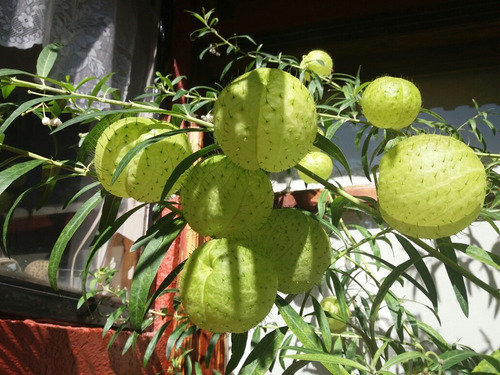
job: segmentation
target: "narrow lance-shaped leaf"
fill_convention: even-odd
[[[195,131],[203,131],[198,128],[190,128],[188,129],[178,129],[166,132],[152,137],[145,140],[141,142],[135,146],[122,158],[117,166],[111,181],[112,185],[134,157],[138,153],[150,145],[162,140],[168,137],[173,136],[177,134]]]
[[[208,344],[207,348],[205,352],[205,368],[209,368],[210,363],[212,356],[213,353],[220,338],[221,334],[222,333],[213,333]]]
[[[370,373],[370,369],[363,365],[355,361],[342,357],[342,356],[326,353],[312,349],[303,350],[306,354],[300,354],[288,355],[285,357],[302,360],[321,362],[327,368],[331,367],[332,365],[337,366],[346,366],[358,369],[365,372]]]
[[[123,198],[108,194],[104,197],[104,201],[98,229],[98,233],[102,233],[105,229],[112,225],[113,222],[115,222],[120,206],[122,199]]]
[[[153,354],[157,344],[163,333],[168,326],[171,322],[171,320],[169,320],[161,326],[155,333],[151,339],[147,347],[143,357],[143,367],[146,367],[147,364],[152,355]]]
[[[81,275],[83,296],[86,297],[86,283],[90,267],[95,256],[98,251],[106,242],[110,240],[113,235],[123,224],[126,220],[136,212],[141,209],[145,206],[145,204],[141,204],[128,211],[122,215],[100,233],[93,243],[88,255]]]
[[[418,260],[410,259],[395,267],[392,271],[384,280],[380,286],[378,292],[373,301],[370,312],[370,328],[371,336],[374,337],[375,335],[375,324],[379,313],[380,307],[385,298],[386,294],[391,290],[392,286],[407,269],[414,264]]]
[[[423,285],[418,281],[407,273],[408,272],[404,272],[400,275],[411,283],[426,296],[429,300],[433,301],[435,297],[437,304],[437,292],[433,295],[427,291]],[[382,265],[391,270],[397,267],[384,259],[385,258],[377,257],[369,253],[358,251],[355,252],[375,259]]]
[[[307,348],[321,350],[323,349],[321,341],[311,325],[305,322],[301,316],[289,305],[289,303],[280,296],[277,295],[276,304],[283,319],[287,325],[295,335],[300,342]]]
[[[50,254],[48,271],[49,281],[52,288],[57,289],[57,280],[59,264],[67,245],[77,230],[92,210],[94,210],[103,198],[102,192],[98,191],[88,200],[82,204],[82,205],[72,217],[63,229],[56,242]]]
[[[227,363],[226,368],[226,372],[229,374],[233,372],[237,367],[245,352],[246,346],[248,339],[248,331],[243,333],[235,333],[231,334],[231,355]]]
[[[340,148],[334,143],[322,135],[318,133],[314,142],[314,145],[331,156],[341,164],[345,169],[351,178],[351,172],[349,164],[345,156]]]
[[[431,274],[429,270],[426,265],[422,259],[422,256],[408,240],[404,237],[396,234],[397,239],[403,247],[403,248],[411,259],[415,259],[416,261],[414,265],[420,275],[422,280],[426,287],[428,294],[426,294],[430,300],[434,308],[437,309],[438,305],[438,300],[436,287]]]
[[[390,359],[386,361],[382,367],[381,366],[380,370],[386,370],[398,364],[406,363],[407,362],[416,359],[420,359],[425,360],[425,355],[420,352],[416,351],[408,351],[390,358]]]
[[[28,110],[37,105],[41,103],[59,99],[68,99],[72,98],[72,95],[57,95],[55,96],[50,96],[38,98],[33,99],[25,102],[19,105],[2,124],[0,127],[0,134],[4,133],[5,131],[11,124],[16,118],[23,114]]]
[[[185,259],[184,261],[178,264],[164,279],[146,303],[147,309],[149,309],[157,298],[169,287],[182,270],[185,262]]]
[[[135,269],[130,292],[130,303],[129,307],[131,324],[134,329],[140,331],[141,324],[148,308],[147,299],[149,295],[151,286],[163,258],[172,243],[187,223],[180,217],[169,222],[167,222],[163,231],[158,237],[150,241],[144,250],[139,260]]]
[[[29,172],[45,162],[41,160],[31,160],[19,163],[18,163],[0,172],[0,195],[16,180],[20,177]]]
[[[165,351],[167,359],[170,359],[173,353],[172,352],[176,342],[186,329],[186,327],[191,323],[187,320],[184,321],[179,323],[178,324],[171,334],[170,334],[168,338],[166,347],[166,351]]]
[[[161,196],[161,200],[165,199],[167,193],[171,190],[175,183],[182,174],[197,160],[201,157],[209,153],[218,149],[220,147],[216,144],[212,144],[201,149],[193,153],[185,158],[178,164],[169,177],[163,189]]]
[[[467,291],[464,280],[463,276],[459,272],[452,268],[445,265],[446,270],[454,291],[458,303],[464,314],[464,315],[468,317],[469,311],[468,298]],[[443,238],[437,240],[439,251],[453,262],[458,264],[457,257],[450,238],[449,237]]]
[[[326,351],[330,352],[332,347],[332,338],[330,330],[328,321],[325,313],[323,309],[320,304],[314,296],[311,296],[313,304],[314,311],[316,316],[325,347]]]
[[[458,250],[479,261],[500,271],[500,256],[492,252],[490,252],[476,246],[467,244],[453,243],[453,247]]]
[[[28,195],[41,187],[43,187],[46,182],[41,182],[29,188],[17,196],[4,218],[3,228],[2,232],[3,244],[4,248],[3,249],[8,256],[9,254],[7,243],[7,239],[8,229],[13,216],[16,209],[22,200]],[[69,175],[62,176],[54,177],[55,178],[62,179],[71,177]]]
[[[450,369],[457,364],[470,358],[479,356],[482,354],[469,350],[461,350],[455,349],[457,350],[451,350],[446,352],[439,355],[440,360],[438,364],[437,360],[429,369],[432,371],[436,371],[440,365],[442,370],[446,370]]]
[[[276,357],[284,337],[284,332],[286,332],[286,328],[282,328],[280,329],[275,329],[264,336],[253,349],[246,359],[242,367],[239,372],[240,375],[263,375],[267,374]]]
[[[47,77],[49,74],[57,58],[59,50],[63,47],[62,44],[56,43],[52,43],[45,46],[40,53],[38,57],[36,67],[37,75],[43,77]]]
[[[42,165],[42,180],[46,182],[41,190],[37,205],[36,206],[36,210],[39,210],[48,200],[53,192],[55,188],[57,183],[57,179],[52,178],[58,175],[61,170],[59,166],[48,164]]]

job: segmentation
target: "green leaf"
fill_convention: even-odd
[[[67,245],[77,230],[89,214],[90,212],[94,210],[103,199],[103,195],[101,191],[99,191],[86,201],[82,205],[71,218],[61,232],[50,254],[48,271],[49,281],[52,288],[57,290],[57,281],[59,264],[63,254],[66,249]]]
[[[344,207],[348,204],[348,200],[342,196],[338,196],[331,202],[330,207],[331,223],[336,227],[338,226],[344,212]]]
[[[212,355],[218,342],[221,335],[221,333],[213,333],[208,344],[207,348],[205,352],[205,368],[209,368]]]
[[[94,242],[87,256],[84,268],[81,275],[82,281],[82,288],[83,294],[85,297],[86,288],[86,284],[89,271],[94,257],[101,247],[105,245],[112,237],[123,224],[131,216],[136,212],[144,207],[147,204],[141,204],[128,211],[121,216],[109,226],[100,233],[97,238]]]
[[[335,271],[328,274],[330,278],[333,283],[333,286],[335,291],[335,295],[339,304],[340,315],[343,320],[346,321],[348,320],[348,307],[346,299],[346,295],[344,287],[337,275]]]
[[[345,156],[340,148],[334,143],[319,133],[318,133],[314,142],[314,145],[331,156],[341,164],[345,169],[351,178],[351,172],[349,164]]]
[[[432,366],[428,366],[431,371],[436,371],[440,365],[442,370],[446,370],[450,369],[457,364],[472,357],[476,357],[480,355],[476,352],[468,350],[451,350],[440,354],[439,359],[440,357],[440,363],[435,362]]]
[[[242,367],[239,372],[239,375],[251,375],[255,374],[257,375],[261,374],[263,375],[267,374],[269,369],[273,363],[284,338],[284,332],[286,332],[286,328],[282,328],[273,330],[264,336],[253,349],[247,357]]]
[[[91,129],[86,135],[80,145],[76,159],[78,161],[82,163],[86,163],[92,158],[96,148],[97,142],[104,129],[108,127],[111,123],[117,120],[123,116],[120,115],[111,115],[105,117],[95,124]]]
[[[428,293],[426,293],[432,304],[436,310],[438,306],[438,301],[437,290],[431,274],[425,263],[424,263],[422,259],[423,257],[407,239],[397,234],[396,233],[396,237],[410,258],[416,260],[414,265],[426,287]]]
[[[51,196],[55,188],[58,180],[52,177],[59,175],[61,170],[59,166],[48,164],[42,165],[42,182],[44,182],[44,186],[40,193],[38,201],[36,206],[36,210],[39,210],[47,201]]]
[[[301,316],[290,306],[288,302],[278,295],[276,301],[276,305],[284,321],[300,342],[307,348],[321,350],[323,349],[322,342],[311,325],[305,322]]]
[[[491,375],[500,374],[500,349],[493,352],[490,356],[485,356],[473,370],[472,373],[474,374]]]
[[[370,369],[363,365],[359,363],[349,359],[344,358],[340,356],[313,350],[307,350],[305,354],[286,355],[287,358],[297,359],[301,360],[314,361],[322,363],[327,368],[333,365],[348,366],[363,371],[370,373]]]
[[[231,356],[228,361],[225,370],[227,374],[232,373],[236,368],[243,357],[246,349],[246,345],[248,340],[248,331],[243,333],[235,333],[231,334]]]
[[[45,46],[42,50],[38,57],[36,67],[36,71],[38,76],[44,77],[48,76],[57,58],[59,50],[63,47],[61,44],[56,43],[52,43]]]
[[[147,301],[150,294],[151,286],[156,276],[159,267],[167,251],[174,240],[187,223],[182,218],[177,218],[166,223],[165,226],[159,234],[157,238],[152,239],[145,248],[136,266],[130,290],[130,300],[129,307],[131,327],[140,332],[142,321],[149,307]]]
[[[201,157],[213,151],[217,150],[220,146],[216,144],[211,144],[211,145],[204,147],[188,156],[181,161],[172,172],[165,184],[161,196],[161,200],[165,199],[167,193],[171,190],[175,183],[182,174],[197,160]]]
[[[138,153],[150,145],[162,140],[168,137],[173,136],[177,134],[182,133],[197,131],[204,131],[197,128],[187,128],[185,129],[178,129],[166,132],[153,137],[147,139],[141,142],[135,146],[122,158],[120,162],[117,166],[111,181],[111,185],[116,181],[119,176],[134,157]]]
[[[57,95],[55,96],[50,96],[38,98],[33,99],[25,102],[19,105],[2,124],[0,127],[0,134],[4,133],[5,131],[15,119],[19,116],[23,114],[28,110],[37,105],[41,103],[59,99],[68,99],[72,98],[72,95]],[[60,127],[56,128],[59,129]]]
[[[190,322],[186,320],[186,321],[179,323],[177,326],[169,336],[167,341],[166,350],[166,358],[169,359],[171,358],[173,354],[172,351],[179,337],[183,334]]]
[[[492,267],[500,271],[500,256],[496,254],[482,249],[476,246],[467,244],[453,243],[452,246],[456,249],[479,261]]]
[[[0,195],[16,180],[23,175],[29,172],[40,165],[44,163],[44,161],[38,160],[29,160],[29,161],[18,163],[12,166],[7,169],[0,172]]]
[[[332,338],[330,330],[328,321],[325,313],[323,309],[317,299],[312,296],[311,297],[316,318],[318,322],[320,330],[322,336],[326,351],[330,352],[332,347]]]
[[[389,292],[393,285],[409,267],[413,265],[417,260],[410,259],[395,267],[386,277],[380,286],[376,295],[373,301],[370,312],[370,325],[373,338],[374,336],[374,331],[375,323],[377,319],[380,307],[385,298],[387,293]]]
[[[109,194],[104,197],[104,201],[99,222],[98,233],[102,233],[105,230],[115,222],[118,214],[122,198]]]
[[[137,339],[139,335],[136,331],[132,331],[129,336],[122,350],[122,355],[124,355],[131,347],[135,348],[135,346]]]
[[[425,355],[420,352],[416,351],[408,351],[390,358],[389,360],[385,362],[383,366],[379,369],[382,370],[388,370],[389,368],[398,364],[406,363],[407,362],[418,358],[424,360],[426,359]]]
[[[418,327],[421,331],[425,332],[426,334],[441,352],[445,352],[451,349],[449,345],[443,337],[433,328],[427,324],[417,320],[416,323]]]
[[[102,336],[103,338],[106,334],[112,327],[115,323],[118,318],[121,317],[126,308],[126,305],[123,305],[119,307],[109,315],[103,328]]]
[[[465,316],[468,317],[469,313],[468,297],[463,275],[454,269],[446,265],[445,266],[446,270],[456,296],[457,301]],[[439,251],[448,258],[455,263],[458,264],[457,257],[450,238],[442,238],[437,240],[437,243]]]
[[[23,75],[34,76],[33,74],[28,72],[16,69],[5,68],[1,68],[3,69],[0,69],[0,77],[10,76]]]
[[[162,326],[155,332],[148,345],[144,354],[143,361],[143,365],[145,368],[147,364],[153,353],[159,340],[163,334],[163,333],[168,326],[171,322],[169,319],[166,323],[162,324]]]

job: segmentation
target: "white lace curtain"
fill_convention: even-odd
[[[154,65],[154,59],[159,18],[159,0],[0,0],[0,45],[7,47],[15,47],[19,49],[28,49],[36,45],[43,45],[55,42],[63,44],[64,48],[60,51],[59,56],[51,74],[54,78],[63,80],[68,74],[73,82],[78,82],[88,77],[102,77],[111,72],[115,73],[109,84],[121,90],[123,98],[137,95],[151,76]]]

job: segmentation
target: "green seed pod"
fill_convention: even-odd
[[[265,172],[261,170],[249,170],[241,168],[224,155],[217,155],[208,158],[195,165],[188,174],[180,191],[181,202],[184,215],[192,229],[205,236],[224,237],[237,237],[251,235],[259,225],[263,223],[271,213],[274,201],[274,194],[271,182]]]
[[[253,170],[261,168],[267,171],[274,172],[283,171],[296,165],[305,154],[309,151],[316,136],[317,129],[316,108],[314,101],[307,89],[297,78],[279,69],[261,68],[249,72],[239,77],[223,89],[215,103],[213,111],[215,136],[225,154],[235,163],[243,168]]]
[[[113,123],[103,131],[97,142],[94,159],[97,176],[104,188],[112,194],[121,197],[131,197],[141,202],[154,202],[159,201],[166,182],[177,165],[186,157],[192,153],[191,146],[185,134],[178,134],[168,137],[150,145],[136,154],[124,169],[115,182],[111,184],[112,178],[119,163],[130,150],[144,140],[163,133],[177,129],[172,124],[148,118],[136,117],[127,117]],[[170,191],[170,195],[179,189],[183,176],[181,177]]]
[[[274,209],[268,219],[253,240],[256,244],[256,248],[263,253],[276,264],[276,271],[278,275],[278,291],[285,293],[302,293],[307,291],[320,281],[324,273],[331,263],[331,248],[328,236],[318,221],[310,217],[301,211],[294,209],[285,208],[283,209]]]
[[[472,149],[460,141],[448,136],[424,134],[410,137],[399,142],[383,155],[380,162],[380,171],[377,190],[380,211],[385,221],[401,233],[415,237],[432,239],[454,235],[468,226],[476,219],[483,204],[487,185],[485,168]]]
[[[332,173],[333,169],[333,163],[331,157],[322,151],[317,151],[315,150],[308,153],[298,164],[306,168],[315,174],[323,179],[328,180]],[[317,183],[317,181],[300,171],[297,172],[299,176],[305,183],[309,184],[313,183]]]
[[[346,329],[347,325],[345,320],[342,319],[340,315],[341,313],[340,306],[336,296],[326,296],[320,303],[321,307],[332,316],[327,318],[327,319],[331,333],[343,333]],[[346,310],[348,320],[350,317],[350,310]]]
[[[400,129],[410,125],[416,118],[421,108],[422,102],[420,91],[413,83],[405,79],[387,76],[376,79],[367,86],[362,94],[361,103],[362,111],[367,120],[376,127],[385,128]]]
[[[180,277],[180,282],[179,286],[182,306],[192,322],[203,329],[212,332],[230,332],[239,333],[244,332],[254,327],[264,319],[270,311],[275,301],[277,290],[277,277],[272,264],[266,258],[249,248],[233,240],[225,239],[214,239],[207,242],[193,252],[186,262]]]
[[[325,76],[331,74],[333,69],[333,61],[331,57],[327,52],[320,50],[311,50],[308,54],[303,56],[300,65],[301,68],[307,70],[304,76],[305,80],[309,81],[311,79],[309,71],[310,71],[320,76]]]

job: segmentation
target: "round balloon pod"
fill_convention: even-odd
[[[234,163],[226,155],[216,155],[205,159],[192,167],[187,175],[180,192],[181,203],[184,216],[193,230],[205,236],[220,237],[245,237],[251,235],[267,218],[270,214],[274,203],[274,194],[271,182],[266,173],[261,170],[248,170],[240,167]]]
[[[311,50],[308,54],[303,56],[300,65],[301,68],[306,70],[303,77],[307,80],[310,80],[311,78],[309,71],[314,73],[320,76],[324,76],[332,74],[333,69],[333,61],[330,55],[326,52],[322,50]]]
[[[309,290],[322,279],[323,275],[331,263],[331,248],[329,238],[319,222],[300,210],[288,208],[274,209],[268,219],[253,240],[256,244],[256,248],[275,263],[278,276],[278,291],[289,294],[302,293]]]
[[[237,78],[223,89],[216,101],[213,108],[215,137],[226,155],[235,163],[245,169],[255,170],[260,168],[272,172],[283,171],[296,165],[305,154],[309,151],[316,136],[317,128],[317,119],[315,103],[307,88],[296,78],[288,73],[278,69],[268,68],[260,68],[251,71]]]
[[[333,171],[333,162],[330,156],[323,152],[318,150],[313,150],[308,153],[298,164],[306,168],[321,178],[325,180],[329,179]],[[298,170],[298,175],[306,184],[317,183],[319,182],[302,172]]]
[[[383,155],[380,161],[377,192],[380,211],[384,220],[395,229],[408,236],[432,239],[454,235],[470,225],[477,217],[485,199],[487,182],[485,168],[472,149],[462,142],[449,136],[424,134],[410,137],[397,143]]]
[[[257,325],[268,315],[275,301],[277,290],[277,277],[272,263],[265,257],[237,241],[228,239],[212,239],[201,246],[193,252],[186,262],[180,277],[179,287],[182,306],[190,320],[199,327],[211,332],[228,332],[239,333],[247,331]]]
[[[347,327],[346,320],[342,319],[340,305],[336,296],[328,296],[321,300],[320,305],[324,311],[329,313],[332,316],[327,316],[327,320],[329,325],[330,331],[333,333],[341,333],[345,331]],[[347,321],[350,317],[350,310],[346,310],[347,317],[346,315]]]
[[[97,142],[94,159],[97,176],[104,188],[112,194],[121,197],[131,197],[141,202],[155,202],[160,200],[163,189],[172,172],[183,159],[192,153],[192,149],[186,134],[176,134],[162,139],[149,145],[134,155],[131,160],[112,184],[112,179],[117,167],[126,154],[141,142],[158,135],[178,129],[174,125],[149,118],[135,117],[127,117],[114,122],[102,132]],[[172,194],[179,189],[183,176],[181,176],[168,194]]]
[[[361,100],[362,111],[367,120],[376,127],[383,128],[401,129],[410,125],[416,118],[421,108],[422,102],[420,91],[413,83],[405,79],[395,77],[385,76],[376,79],[369,84],[363,92]]]

